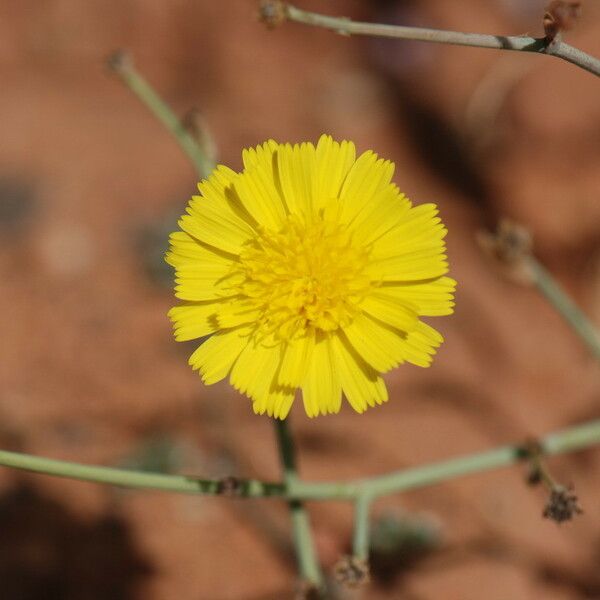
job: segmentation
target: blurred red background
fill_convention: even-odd
[[[220,162],[240,168],[241,149],[272,137],[281,141],[316,140],[321,133],[354,140],[361,151],[370,148],[397,163],[395,181],[414,202],[437,202],[447,228],[451,273],[459,282],[456,315],[435,321],[447,339],[430,370],[404,366],[390,375],[391,402],[360,416],[345,407],[339,416],[310,420],[298,409],[292,415],[300,446],[302,475],[310,479],[348,478],[368,475],[515,442],[600,415],[598,366],[557,314],[534,291],[504,280],[476,246],[475,233],[506,215],[526,225],[534,235],[537,254],[592,318],[600,321],[600,85],[592,75],[553,58],[465,48],[345,37],[289,23],[269,32],[258,22],[254,0],[188,2],[7,0],[0,7],[0,274],[0,447],[70,460],[176,470],[197,475],[279,477],[270,419],[253,415],[249,402],[224,384],[206,388],[186,364],[194,344],[175,344],[165,312],[173,303],[169,269],[161,262],[167,234],[195,188],[196,174],[169,135],[106,68],[104,58],[117,47],[130,50],[138,67],[181,116],[192,106],[199,107],[216,140]],[[275,501],[247,502],[112,490],[105,487],[4,471],[0,473],[0,573],[6,599],[157,599],[262,600],[291,598],[295,579],[285,506]],[[549,462],[558,480],[575,484],[586,514],[562,527],[541,518],[544,490],[526,487],[522,467],[488,473],[386,499],[375,506],[375,517],[389,513],[433,529],[435,540],[425,550],[383,563],[365,598],[500,600],[600,598],[600,452],[590,450]],[[493,33],[542,35],[543,1],[478,0],[353,1],[301,2],[304,8],[370,20]],[[352,511],[344,503],[310,504],[320,553],[327,570],[349,547]],[[600,56],[600,5],[590,0],[568,42]]]

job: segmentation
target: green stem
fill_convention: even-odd
[[[596,358],[600,360],[600,336],[594,325],[576,305],[560,286],[545,267],[530,255],[527,259],[527,265],[534,278],[534,284],[539,291],[563,318],[588,347]]]
[[[310,482],[297,480],[291,485],[282,483],[251,480],[236,480],[234,497],[276,497],[291,500],[354,500],[367,490],[371,496],[379,496],[427,486],[465,475],[509,466],[524,459],[523,445],[502,447],[489,451],[395,472],[377,477],[344,482]],[[16,452],[0,451],[0,465],[32,472],[91,482],[133,488],[192,494],[209,495],[227,494],[222,480],[210,480],[189,476],[156,474],[55,460]],[[550,434],[539,441],[542,451],[545,456],[568,453],[600,444],[600,419]]]
[[[193,164],[200,178],[206,178],[214,168],[214,164],[194,137],[187,129],[182,122],[152,87],[135,68],[130,58],[122,52],[118,52],[109,59],[109,64],[112,69],[129,89],[164,126],[174,137],[183,151],[189,158]]]
[[[508,50],[550,55],[567,61],[595,75],[600,77],[600,60],[556,39],[550,43],[544,38],[535,38],[527,36],[504,36],[401,26],[353,21],[345,17],[334,17],[303,10],[291,5],[285,5],[285,15],[288,20],[313,26],[325,28],[346,35],[362,35],[431,42],[503,50]]]
[[[323,589],[323,578],[316,554],[313,542],[309,517],[301,500],[291,498],[288,502],[290,510],[294,545],[300,574],[303,579],[314,586],[318,591]],[[298,478],[294,444],[287,420],[274,419],[280,457],[283,470],[283,477],[286,491],[293,494],[294,488],[301,483]]]
[[[353,547],[353,556],[362,560],[368,561],[369,549],[369,528],[370,522],[369,517],[370,507],[372,499],[368,493],[362,493],[357,498],[355,502],[354,524]]]
[[[0,465],[36,473],[102,484],[138,489],[144,489],[191,494],[212,495],[225,494],[223,481],[197,478],[192,476],[169,475],[81,464],[6,451],[0,451]],[[236,488],[235,496],[244,497],[280,497],[285,495],[285,486],[281,483],[272,483],[255,480],[240,480]]]

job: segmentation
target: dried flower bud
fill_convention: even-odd
[[[348,588],[355,589],[365,586],[370,580],[370,572],[368,563],[366,560],[353,556],[343,556],[337,563],[334,568],[334,573],[336,581],[340,584]]]
[[[532,242],[531,234],[526,228],[507,219],[501,219],[496,232],[481,231],[477,234],[476,239],[481,249],[498,263],[510,278],[521,283],[531,283],[532,276],[525,260],[531,252]]]
[[[259,18],[267,27],[271,29],[281,24],[286,18],[286,8],[284,3],[279,0],[262,0],[259,9]]]
[[[583,511],[578,503],[578,498],[571,488],[567,488],[556,484],[551,491],[550,495],[543,513],[543,517],[551,519],[559,523],[570,520],[577,514],[581,514]]]
[[[313,584],[305,581],[300,581],[296,589],[296,593],[294,595],[294,600],[320,600],[322,597],[322,595],[317,587]]]
[[[122,73],[130,69],[133,65],[133,60],[129,52],[123,49],[119,49],[114,52],[109,56],[106,61],[109,68],[117,74]]]
[[[554,0],[547,6],[543,19],[543,23],[546,40],[550,42],[554,40],[557,35],[562,31],[571,29],[580,15],[581,11],[581,2],[576,0]]]

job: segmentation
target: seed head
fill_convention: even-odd
[[[370,580],[370,571],[368,561],[354,556],[343,556],[337,563],[334,568],[334,573],[336,581],[340,584],[351,589],[356,589],[364,587]]]
[[[556,484],[551,491],[550,496],[543,512],[543,517],[556,521],[558,523],[571,520],[575,515],[584,513],[578,503],[578,498],[572,488],[567,488]]]

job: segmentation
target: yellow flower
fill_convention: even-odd
[[[254,412],[285,419],[299,387],[308,416],[339,412],[343,395],[358,413],[389,399],[382,375],[405,361],[427,368],[443,336],[422,321],[420,317],[452,314],[455,281],[444,276],[448,270],[444,240],[446,232],[432,203],[414,207],[391,181],[395,166],[368,150],[356,159],[354,143],[344,141],[339,143],[324,134],[315,148],[310,142],[292,146],[271,141],[243,152],[244,172],[237,173],[221,165],[199,186],[200,196],[194,196],[179,224],[182,230],[171,235],[171,247],[166,259],[176,270],[176,296],[184,302],[170,311],[177,341],[208,337],[188,360],[208,385],[228,377],[234,387],[252,399]]]

